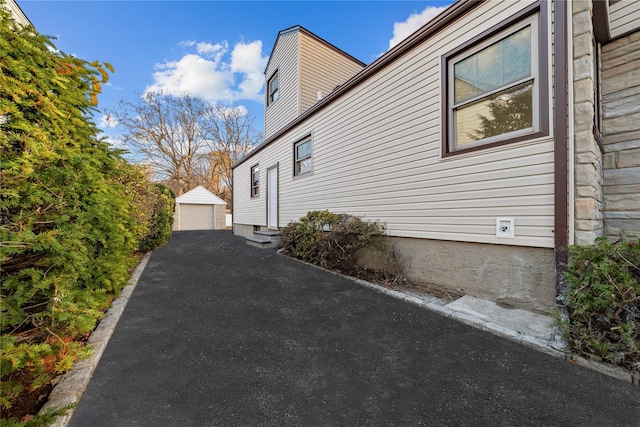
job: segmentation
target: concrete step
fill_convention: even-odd
[[[254,235],[263,236],[272,238],[275,237],[279,238],[279,232],[277,231],[268,230],[266,231],[254,231]]]
[[[260,248],[276,248],[280,245],[279,244],[278,240],[274,241],[270,239],[261,238],[255,237],[247,237],[245,240],[248,245]]]

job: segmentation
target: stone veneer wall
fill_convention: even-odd
[[[603,235],[604,224],[603,219],[603,190],[602,153],[593,133],[595,109],[596,55],[596,47],[592,23],[593,5],[592,0],[574,0],[572,5],[573,54],[574,124],[575,164],[575,244],[593,244],[596,238]]]
[[[605,235],[613,240],[618,238],[621,232],[628,236],[640,236],[640,30],[601,46],[601,72],[602,132],[605,151],[604,160],[604,217]]]
[[[226,229],[226,205],[215,205],[215,224],[214,228],[218,230],[218,229],[222,230]]]

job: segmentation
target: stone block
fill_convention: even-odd
[[[592,78],[586,78],[574,82],[574,102],[578,103],[587,101],[593,104],[594,100],[594,86]]]
[[[606,72],[611,69],[640,58],[640,41],[625,43],[613,49],[606,51],[602,48],[601,52],[603,52],[601,56],[601,71]],[[615,41],[610,44],[618,43]]]
[[[592,34],[589,32],[585,32],[585,33],[574,36],[573,41],[573,58],[578,58],[584,55],[593,55],[593,43]]]
[[[632,64],[627,64],[608,71],[606,76],[603,75],[601,81],[601,89],[603,94],[607,94],[629,88],[638,86],[638,82],[640,81],[640,68]],[[574,70],[578,70],[583,74],[585,73],[584,67],[585,57],[574,60]],[[581,75],[580,78],[586,78],[588,75]],[[573,80],[578,80],[575,76]]]
[[[595,231],[586,231],[576,230],[574,235],[575,245],[593,245],[598,237],[602,236],[602,232],[599,233]]]
[[[584,55],[581,57],[573,59],[573,66],[574,78],[573,76],[574,81],[577,81],[588,78],[593,78],[594,69],[593,62],[593,57],[589,55]]]
[[[600,157],[599,153],[595,153],[591,151],[587,152],[581,153],[576,153],[576,159],[577,163],[582,164],[588,164],[588,163],[596,165],[597,168],[600,164]]]
[[[632,220],[636,221],[640,220],[640,211],[604,211],[603,213],[605,221],[614,220]]]
[[[632,114],[640,112],[640,85],[637,89],[638,93],[631,96],[621,98],[613,99],[610,101],[602,103],[602,114],[603,120],[631,115]]]
[[[640,112],[627,115],[603,120],[602,125],[603,133],[607,135],[621,133],[632,132],[640,130]]]
[[[576,198],[575,203],[575,213],[576,219],[581,220],[594,220],[599,218],[597,217],[601,214],[598,209],[599,204],[597,200],[593,198]]]
[[[613,135],[608,135],[603,138],[604,146],[606,152],[617,152],[636,148],[640,148],[640,131],[623,133]]]
[[[573,30],[574,38],[578,35],[586,33],[591,33],[592,29],[592,15],[591,10],[584,10],[577,13],[574,9],[574,13],[572,19]]]
[[[580,198],[592,198],[598,200],[602,200],[602,191],[600,186],[578,186],[576,189],[576,196]]]
[[[605,223],[605,235],[611,237],[618,237],[622,234],[628,237],[633,237],[640,236],[640,221],[634,220],[607,220]]]
[[[574,15],[584,11],[591,11],[592,9],[592,5],[590,0],[576,0],[571,2],[572,6],[572,12]]]
[[[640,166],[640,148],[637,149],[627,150],[617,153],[617,159],[616,168],[622,168],[635,167]]]
[[[596,167],[592,164],[578,164],[575,168],[575,175],[576,185],[579,186],[585,185],[586,186],[596,186],[599,180],[597,171]]]
[[[611,152],[609,153],[605,153],[603,157],[603,168],[606,169],[614,169],[616,166],[616,159],[617,153],[615,152]]]
[[[604,171],[604,179],[605,185],[609,186],[620,185],[635,185],[640,184],[640,167],[632,167],[628,168],[608,170]]]
[[[609,211],[640,211],[640,195],[636,195],[635,197],[631,196],[628,194],[610,194],[604,193],[604,210]]]
[[[581,130],[587,129],[591,130],[593,128],[594,118],[594,106],[592,102],[582,102],[574,104],[574,127],[576,131]]]
[[[633,195],[640,194],[640,184],[627,184],[625,185],[612,185],[604,187],[608,195],[609,194],[624,194]]]
[[[575,149],[576,153],[592,152],[595,153],[600,151],[598,147],[593,134],[592,127],[575,132],[574,137]]]
[[[602,229],[604,225],[603,224],[603,220],[597,220],[575,220],[575,226],[576,230],[585,231],[585,232],[592,231],[596,232]]]

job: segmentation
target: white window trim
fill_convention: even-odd
[[[493,36],[462,52],[447,59],[448,86],[447,91],[447,104],[448,148],[451,153],[471,148],[490,144],[510,138],[515,138],[539,132],[541,127],[540,106],[540,58],[539,33],[540,29],[539,12],[506,28]],[[455,78],[454,73],[454,65],[487,47],[530,25],[531,27],[531,75],[525,78],[466,100],[456,105],[454,101]],[[533,81],[532,96],[532,113],[533,127],[494,136],[473,142],[467,143],[457,148],[454,117],[454,110],[462,106],[468,105],[510,88],[517,86],[531,80]]]
[[[259,164],[256,164],[250,168],[251,193],[251,198],[256,198],[260,196],[260,171]],[[257,168],[258,177],[257,181],[254,181],[254,171]],[[254,189],[258,190],[254,194]]]

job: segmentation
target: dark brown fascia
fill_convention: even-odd
[[[400,43],[384,54],[379,58],[329,94],[295,119],[259,145],[245,157],[232,166],[232,169],[240,165],[294,127],[315,114],[327,107],[340,97],[365,82],[409,51],[413,49],[436,33],[485,1],[486,0],[459,0]],[[292,26],[289,30],[296,28]]]
[[[596,40],[600,43],[604,44],[608,42],[611,38],[609,22],[609,7],[613,2],[606,0],[593,0],[593,8],[592,23]]]

